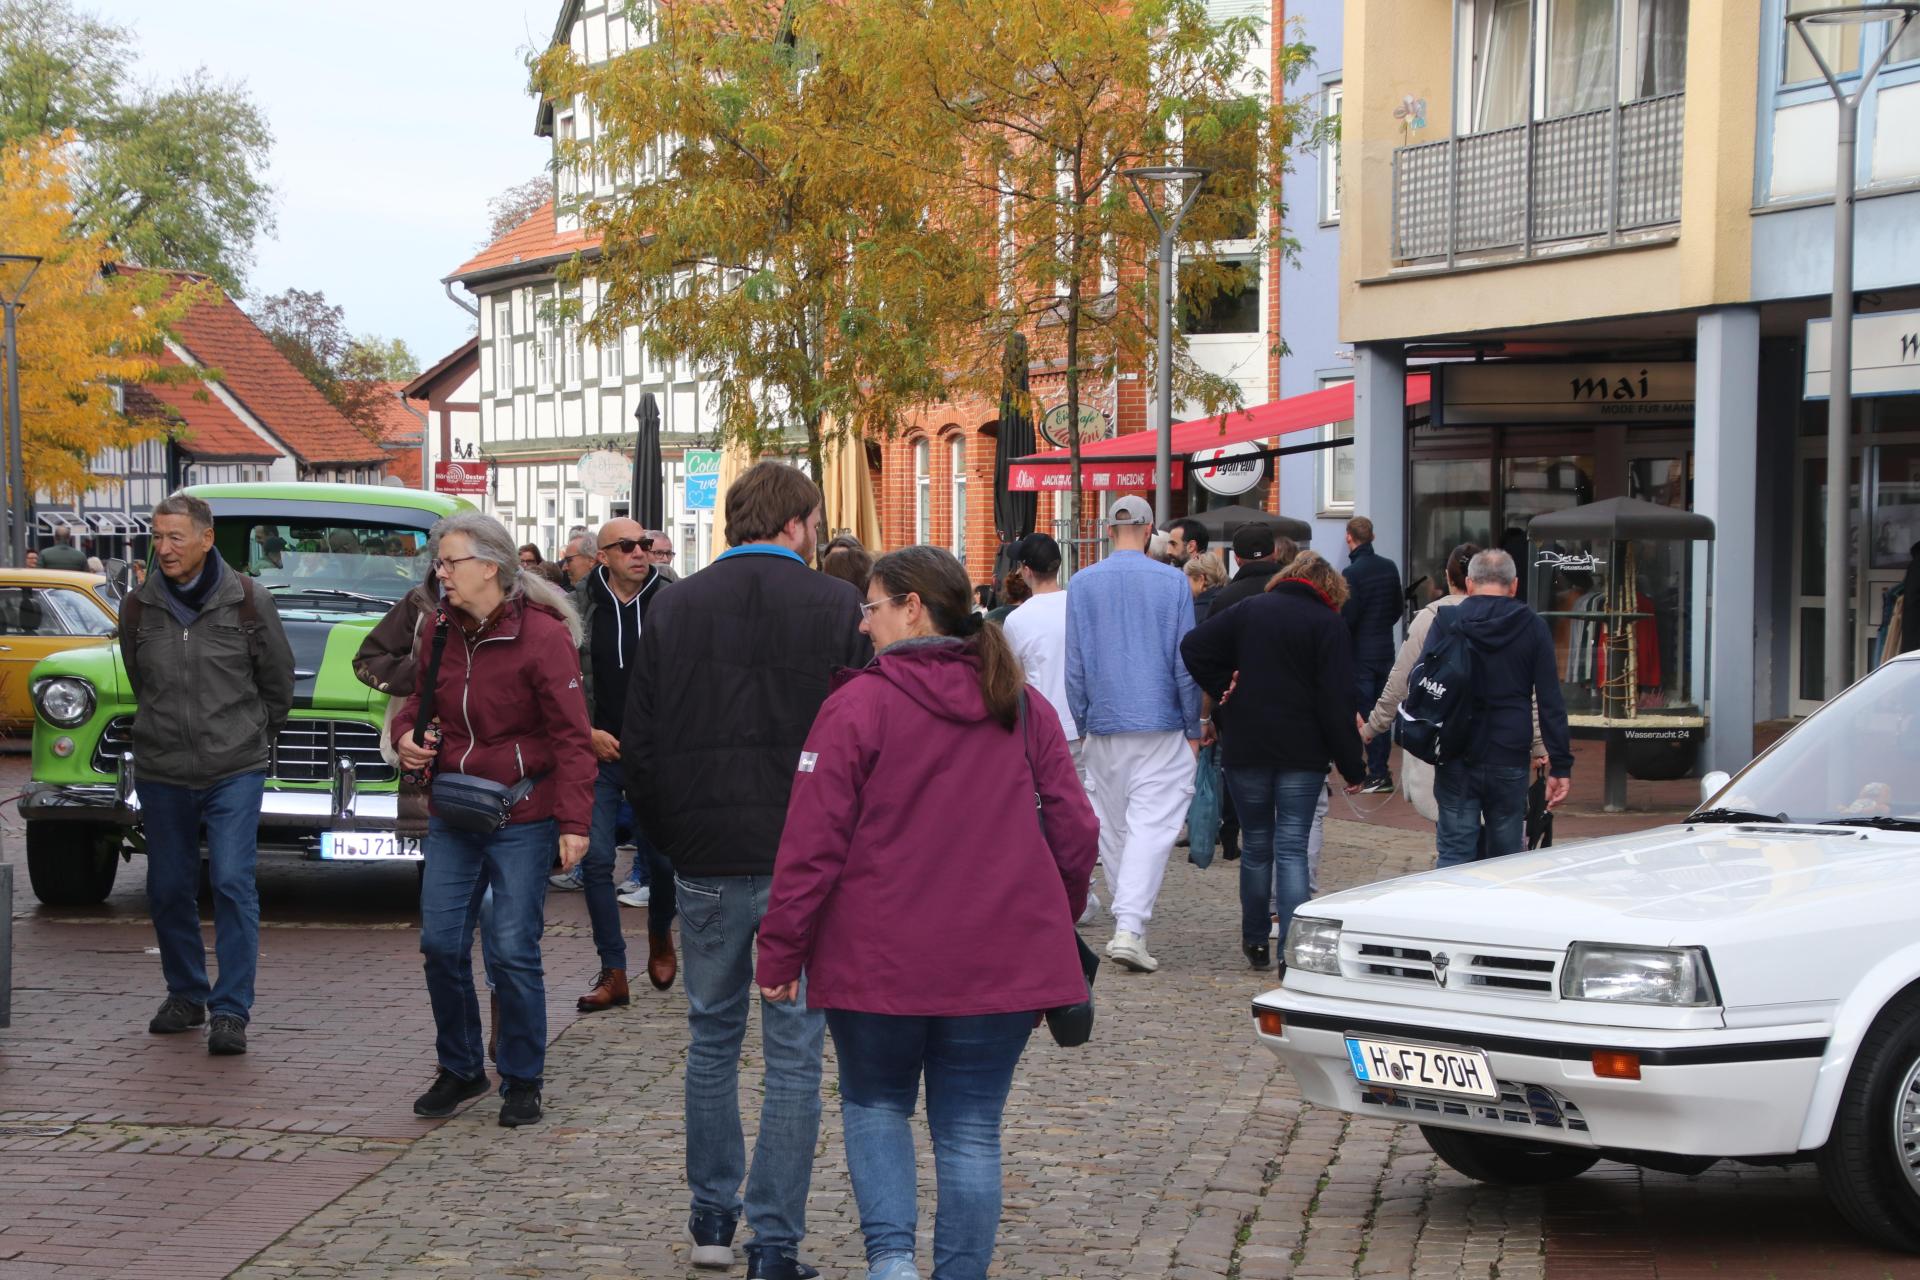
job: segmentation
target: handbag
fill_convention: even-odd
[[[506,824],[513,808],[526,798],[540,781],[540,776],[523,777],[511,786],[478,776],[456,773],[434,775],[431,790],[434,814],[456,830],[476,834],[492,834]]]
[[[1217,743],[1200,748],[1196,758],[1195,786],[1187,818],[1190,863],[1202,869],[1208,868],[1214,859],[1222,823],[1221,779]]]
[[[1061,1047],[1079,1047],[1088,1043],[1092,1035],[1095,1011],[1092,986],[1099,964],[1099,959],[1075,928],[1074,934],[1086,988],[1086,998],[1081,1001],[1048,1009],[1044,1015],[1051,1035]],[[1030,726],[1027,722],[1027,690],[1022,689],[1019,711],[1025,752],[1034,786],[1033,794],[1036,816],[1045,835],[1044,805],[1038,789],[1037,772],[1034,768]]]

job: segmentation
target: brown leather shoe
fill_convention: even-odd
[[[650,982],[656,990],[665,991],[673,985],[677,972],[677,958],[671,933],[649,934],[649,955],[647,971]]]
[[[487,1054],[489,1061],[497,1063],[497,1053],[500,1025],[500,1013],[497,993],[489,991],[489,1032]]]
[[[577,1000],[577,1009],[581,1012],[595,1012],[629,1004],[630,997],[625,970],[605,967],[596,976],[591,989]]]

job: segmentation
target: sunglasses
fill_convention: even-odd
[[[637,549],[650,549],[651,544],[650,540],[628,538],[615,540],[601,545],[600,550],[605,551],[618,550],[620,554],[631,554]]]

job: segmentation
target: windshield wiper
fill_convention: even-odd
[[[391,607],[394,601],[378,596],[335,589],[302,586],[298,584],[279,583],[269,585],[267,589],[271,591],[280,591],[295,595],[315,596],[345,599]]]
[[[1818,825],[1852,826],[1901,831],[1920,831],[1920,816],[1907,816],[1876,815],[1859,817],[1822,820]]]
[[[1785,813],[1767,814],[1736,808],[1714,807],[1689,815],[1686,822],[1729,823],[1787,823],[1789,819]]]

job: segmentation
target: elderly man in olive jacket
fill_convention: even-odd
[[[169,994],[148,1027],[153,1034],[179,1033],[211,1020],[207,1044],[211,1054],[245,1053],[258,952],[257,833],[272,740],[289,715],[295,685],[292,653],[271,596],[215,554],[213,517],[205,501],[177,493],[156,506],[152,519],[155,556],[160,568],[127,601],[120,618],[122,656],[138,703],[132,732],[135,779],[146,843],[148,899]],[[201,827],[205,828],[215,908],[217,981],[209,986],[197,901]]]

